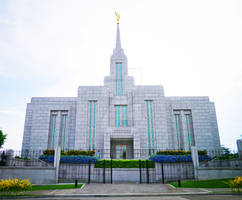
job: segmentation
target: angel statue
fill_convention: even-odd
[[[117,24],[119,24],[119,20],[120,18],[119,12],[118,14],[115,10],[116,20],[117,18]]]

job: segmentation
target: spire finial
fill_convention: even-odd
[[[119,24],[120,17],[119,13],[116,12],[116,9],[115,12],[116,17],[117,21],[117,24]]]

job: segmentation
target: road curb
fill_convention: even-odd
[[[65,194],[45,195],[37,195],[15,196],[0,197],[0,199],[25,199],[30,198],[37,199],[54,198],[56,197],[57,198],[64,197],[62,198],[75,197],[85,198],[90,197],[150,197],[169,196],[185,196],[202,195],[200,196],[207,195],[237,195],[242,196],[242,193],[218,193],[211,191],[207,191],[209,190],[202,192],[183,192],[177,193],[179,192],[173,193],[126,193],[106,194]]]

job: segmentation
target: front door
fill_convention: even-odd
[[[127,157],[127,145],[116,145],[116,159],[126,159]]]

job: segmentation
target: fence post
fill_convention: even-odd
[[[194,169],[194,175],[195,179],[198,179],[198,170],[199,164],[198,151],[196,146],[192,146],[191,148],[192,158]]]
[[[88,167],[88,184],[90,184],[91,170],[91,160],[89,158]]]
[[[105,185],[105,158],[104,160],[103,173],[103,182]]]
[[[164,169],[163,162],[161,162],[161,167],[162,181],[163,185],[165,183],[164,176]]]
[[[241,160],[242,158],[242,139],[238,139],[237,142],[237,146],[239,157]]]
[[[110,163],[111,161],[110,166],[110,174],[111,172],[110,176],[111,180],[111,185],[113,183],[112,176],[112,157],[111,159]]]
[[[142,173],[141,169],[142,171],[141,166],[141,160],[139,160],[139,171],[140,175],[139,173],[140,177],[140,184],[142,184]]]
[[[58,183],[59,173],[60,161],[61,151],[61,147],[59,146],[57,146],[55,150],[54,161],[54,166],[56,173],[55,172],[56,183]]]
[[[147,180],[147,184],[149,184],[149,165],[148,167],[149,164],[147,159],[146,162],[146,172]]]

